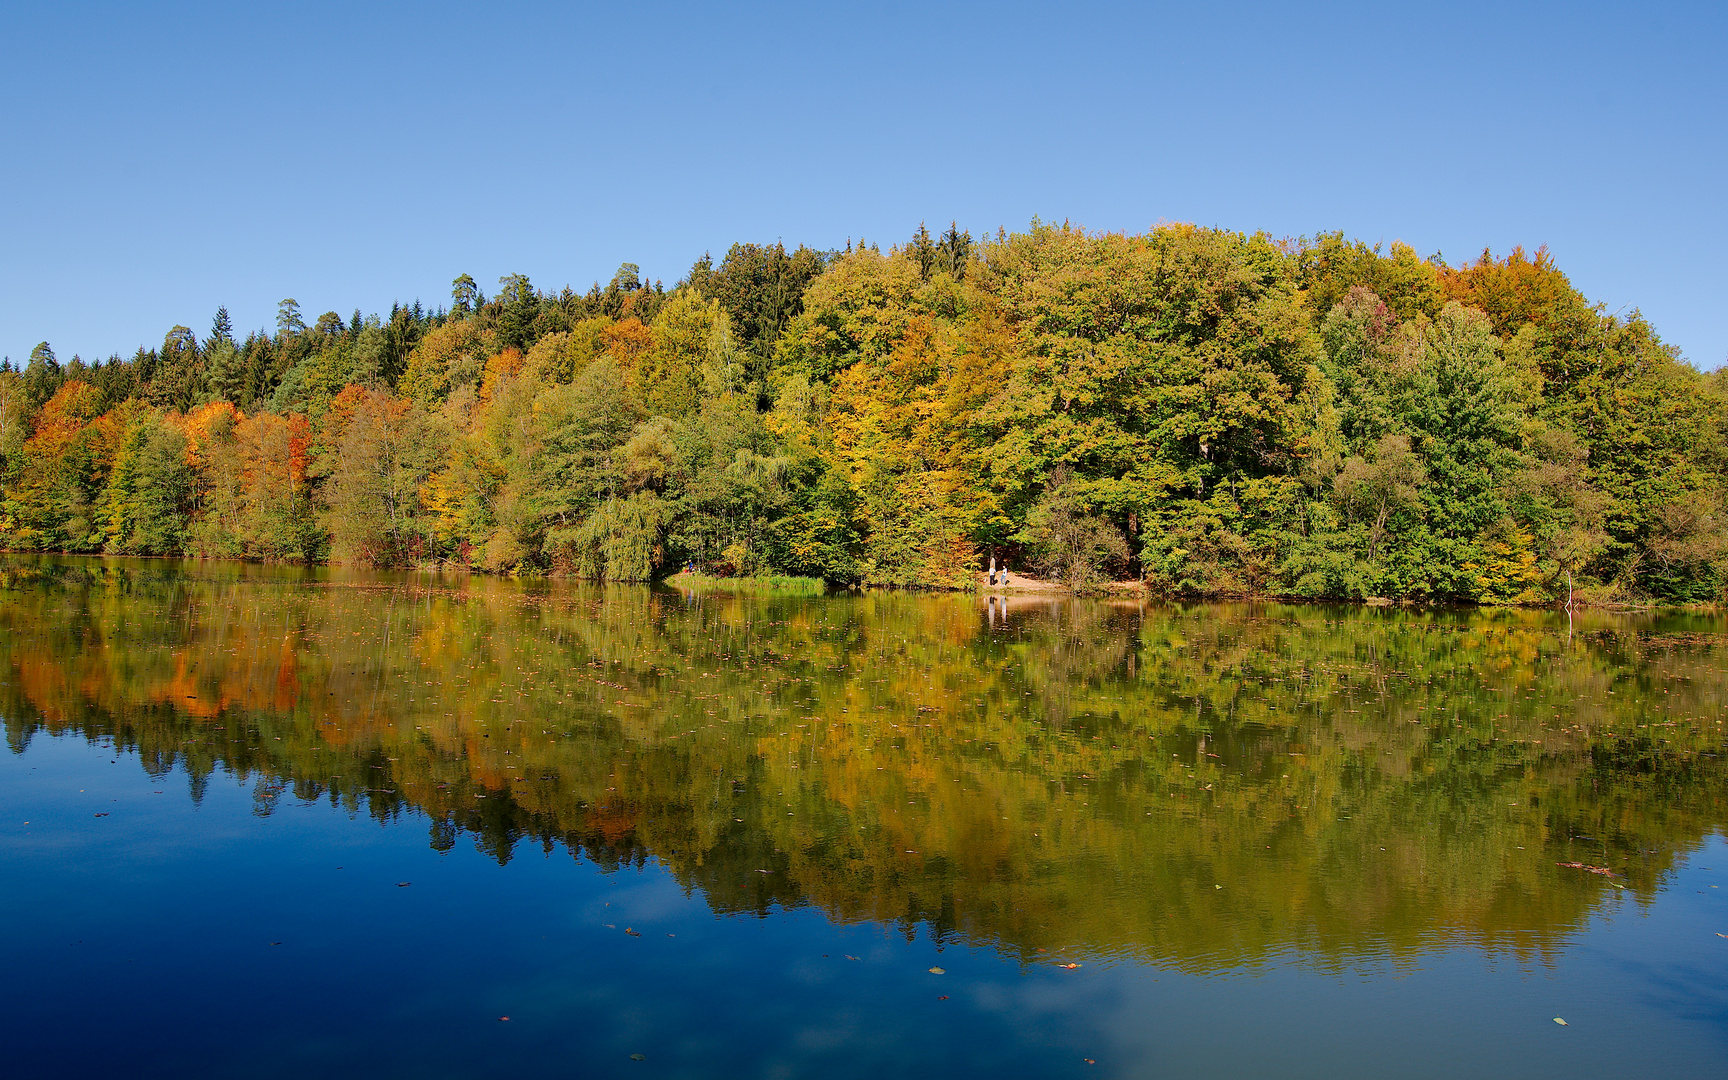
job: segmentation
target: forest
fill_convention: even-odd
[[[1133,236],[1039,223],[979,240],[955,226],[887,246],[861,242],[836,251],[736,243],[717,264],[706,255],[670,288],[625,263],[606,286],[551,292],[511,274],[488,296],[468,274],[455,278],[448,306],[397,305],[386,315],[303,315],[294,299],[281,301],[275,327],[239,335],[222,308],[203,337],[182,324],[131,357],[61,361],[47,342],[0,370],[0,547],[22,550],[423,567],[644,582],[690,567],[717,576],[793,575],[849,586],[971,588],[990,558],[1084,589],[1125,581],[1159,594],[1522,604],[1722,602],[1728,583],[1728,371],[1699,372],[1637,313],[1611,314],[1579,293],[1544,249],[1461,262],[1328,234],[1293,240],[1175,223]]]

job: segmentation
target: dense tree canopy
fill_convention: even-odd
[[[625,263],[606,286],[552,293],[510,274],[489,298],[467,274],[455,279],[449,308],[397,305],[386,315],[307,314],[283,299],[275,328],[237,338],[224,308],[203,340],[184,324],[130,359],[62,362],[44,341],[20,370],[0,368],[0,543],[15,548],[427,565],[641,580],[693,563],[713,574],[788,573],[859,584],[962,587],[993,557],[1080,585],[1127,578],[1170,593],[1541,603],[1566,598],[1719,602],[1728,583],[1728,381],[1685,364],[1640,315],[1610,316],[1578,294],[1544,249],[1452,265],[1395,243],[1388,251],[1329,233],[1304,241],[1169,224],[1136,236],[1039,224],[978,242],[954,225],[887,249],[861,241],[838,253],[739,243],[668,288]]]

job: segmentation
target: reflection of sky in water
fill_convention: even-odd
[[[936,946],[927,933],[865,923],[837,926],[816,909],[721,916],[655,864],[606,874],[563,853],[523,853],[504,867],[463,845],[441,855],[427,847],[424,817],[412,813],[385,827],[323,804],[285,803],[269,818],[253,816],[251,791],[218,773],[200,808],[186,800],[183,776],[151,780],[131,758],[63,739],[37,739],[25,754],[0,756],[0,914],[5,920],[0,1008],[13,1076],[107,1072],[135,1075],[696,1076],[1454,1076],[1711,1075],[1728,1063],[1728,989],[1722,976],[1728,918],[1719,890],[1728,847],[1713,839],[1645,905],[1623,896],[1569,937],[1551,963],[1461,949],[1403,962],[1368,959],[1331,973],[1276,959],[1207,976],[1136,962],[1085,962],[1076,971],[1006,958],[990,947]]]

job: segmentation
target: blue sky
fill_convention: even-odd
[[[859,235],[886,244],[953,218],[977,234],[1042,218],[1135,232],[1163,219],[1296,236],[1332,229],[1461,259],[1546,243],[1578,288],[1613,311],[1638,308],[1698,367],[1716,368],[1728,353],[1728,63],[1728,4],[1500,3],[1477,4],[612,4],[37,4],[9,9],[0,43],[0,351],[20,362],[44,338],[62,358],[128,353],[182,322],[203,334],[221,303],[241,330],[273,325],[276,301],[292,295],[306,313],[387,310],[394,299],[447,303],[451,278],[467,271],[492,293],[499,275],[521,271],[543,288],[604,282],[624,260],[671,284],[701,255],[740,240],[836,247]]]

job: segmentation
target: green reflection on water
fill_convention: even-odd
[[[1437,612],[1216,605],[1169,607],[881,593],[855,597],[765,598],[500,581],[91,560],[10,560],[0,570],[0,714],[15,751],[40,730],[110,740],[139,753],[151,771],[188,770],[195,799],[218,766],[254,780],[258,814],[283,797],[325,800],[384,819],[424,811],[435,848],[467,835],[501,862],[520,844],[565,845],[606,868],[656,859],[723,913],[815,904],[835,919],[889,922],[989,944],[1027,959],[1127,958],[1199,971],[1292,960],[1328,971],[1464,946],[1544,963],[1605,904],[1649,901],[1675,859],[1724,826],[1723,623],[1715,618]]]

